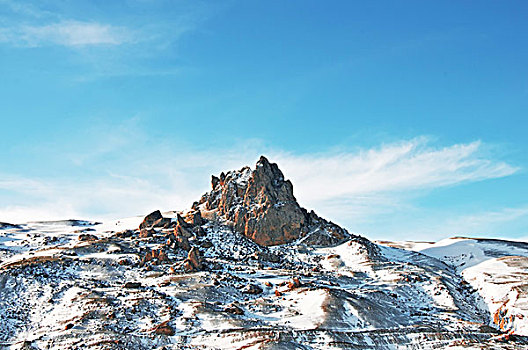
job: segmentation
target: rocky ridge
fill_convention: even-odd
[[[210,212],[216,213],[234,226],[235,230],[262,246],[271,246],[289,243],[302,238],[305,243],[311,245],[329,246],[341,243],[350,238],[350,234],[344,229],[335,224],[317,216],[313,210],[309,212],[300,206],[293,194],[293,185],[289,180],[285,180],[284,175],[275,163],[270,163],[263,155],[257,163],[255,170],[245,167],[237,171],[230,171],[226,173],[221,173],[219,177],[212,176],[212,191],[206,194],[192,207],[196,209],[202,208]]]

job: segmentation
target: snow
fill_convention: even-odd
[[[59,349],[113,340],[117,337],[139,349],[160,348],[175,349],[177,344],[193,347],[227,349],[236,348],[257,349],[268,344],[304,344],[315,349],[341,348],[341,344],[355,344],[359,347],[403,348],[390,342],[417,344],[424,335],[414,328],[426,325],[449,339],[451,333],[474,331],[486,319],[479,314],[471,295],[456,290],[462,280],[451,268],[432,257],[392,247],[380,247],[379,256],[371,257],[364,242],[352,240],[334,247],[319,248],[293,244],[268,248],[259,246],[236,232],[222,219],[202,225],[206,236],[190,239],[197,247],[208,241],[208,248],[200,246],[208,270],[195,273],[172,273],[168,271],[187,255],[177,249],[167,253],[173,262],[148,267],[137,264],[148,249],[159,249],[166,231],[158,230],[153,239],[118,238],[112,233],[137,228],[143,217],[134,217],[95,224],[77,222],[29,223],[20,228],[7,228],[0,231],[0,312],[4,319],[0,326],[0,341],[16,350],[27,339],[42,348]],[[425,252],[464,267],[461,274],[482,293],[482,306],[494,312],[502,307],[507,317],[516,316],[507,326],[518,334],[525,334],[528,301],[523,293],[526,267],[525,261],[510,257],[505,260],[497,252],[506,251],[527,254],[522,246],[507,247],[499,242],[465,241],[457,238],[436,244],[424,243],[414,245]],[[154,335],[153,328],[167,320],[175,332],[174,336]],[[82,242],[77,238],[81,232],[94,234],[103,240]],[[247,294],[243,289],[250,284],[261,286],[263,293]],[[244,313],[229,314],[224,309],[234,301]],[[27,264],[27,259],[36,258],[58,258],[48,263]],[[125,282],[140,282],[140,288],[124,288]],[[448,340],[432,339],[430,344],[440,347]],[[298,277],[301,285],[292,287],[287,284]],[[272,255],[280,257],[280,261],[261,258]],[[175,216],[177,212],[166,212],[165,217]],[[472,253],[461,258],[464,249]],[[132,265],[118,264],[125,259]],[[18,261],[22,267],[11,267]]]
[[[487,239],[477,239],[457,237],[442,240],[435,243],[423,243],[405,242],[389,243],[390,245],[404,247],[441,260],[454,267],[459,274],[478,292],[482,299],[480,306],[486,309],[490,316],[490,325],[520,335],[528,336],[528,244],[521,242]]]

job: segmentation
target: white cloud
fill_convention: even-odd
[[[119,45],[134,41],[134,37],[131,31],[124,27],[115,26],[94,22],[70,21],[72,20],[37,26],[29,25],[22,25],[0,29],[0,41],[9,42],[16,45],[34,47],[50,45],[59,45],[71,47],[77,47],[99,45]]]
[[[144,214],[155,209],[167,210],[187,208],[209,188],[210,175],[254,164],[260,154],[264,152],[272,162],[277,162],[287,178],[292,180],[296,197],[302,205],[338,222],[346,224],[353,230],[350,223],[362,223],[359,228],[368,227],[382,215],[405,216],[405,211],[414,210],[412,198],[427,194],[424,190],[507,176],[515,173],[519,169],[502,161],[495,160],[485,152],[481,141],[439,148],[432,146],[426,138],[419,138],[362,150],[298,155],[268,148],[258,141],[242,143],[228,149],[198,150],[181,145],[157,142],[155,146],[143,137],[134,118],[123,126],[111,128],[123,131],[123,136],[119,138],[113,133],[108,134],[97,132],[92,136],[98,142],[91,142],[91,136],[86,141],[86,149],[72,149],[70,156],[72,166],[99,170],[100,175],[92,175],[85,178],[63,178],[54,180],[18,178],[13,176],[0,176],[0,189],[9,190],[17,205],[10,204],[9,199],[0,205],[0,221],[18,221],[33,220],[36,214],[54,219],[63,216],[96,219],[102,217],[120,217]],[[93,149],[94,144],[105,145],[101,148]],[[403,227],[392,227],[395,232]]]
[[[428,139],[423,137],[370,149],[351,152],[324,153],[312,155],[277,154],[276,158],[287,175],[295,182],[298,195],[306,201],[314,203],[338,199],[346,199],[361,196],[400,191],[410,191],[456,185],[462,183],[502,177],[515,173],[519,169],[504,162],[487,158],[482,153],[482,143],[478,141],[466,144],[457,144],[442,148],[429,147]]]

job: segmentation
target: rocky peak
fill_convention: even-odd
[[[320,245],[334,245],[350,237],[347,231],[336,225],[317,216],[313,211],[309,213],[299,205],[293,194],[293,185],[289,180],[285,180],[282,172],[275,163],[270,163],[266,157],[261,156],[254,169],[245,167],[237,171],[230,171],[226,173],[221,173],[219,177],[211,176],[212,191],[203,196],[199,205],[204,205],[206,210],[215,211],[229,222],[236,230],[260,245],[271,246],[289,243],[302,238],[307,244]]]

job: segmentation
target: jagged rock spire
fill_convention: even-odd
[[[200,204],[205,204],[206,210],[215,210],[228,221],[232,223],[235,229],[260,245],[269,246],[289,243],[304,237],[307,244],[313,244],[322,245],[337,244],[350,236],[344,229],[317,216],[313,211],[309,213],[299,205],[293,194],[293,185],[289,180],[285,180],[282,172],[275,163],[270,163],[266,157],[261,156],[253,170],[248,167],[244,167],[238,171],[232,171],[225,173],[221,173],[219,177],[213,176],[211,181],[212,191],[202,197]]]

